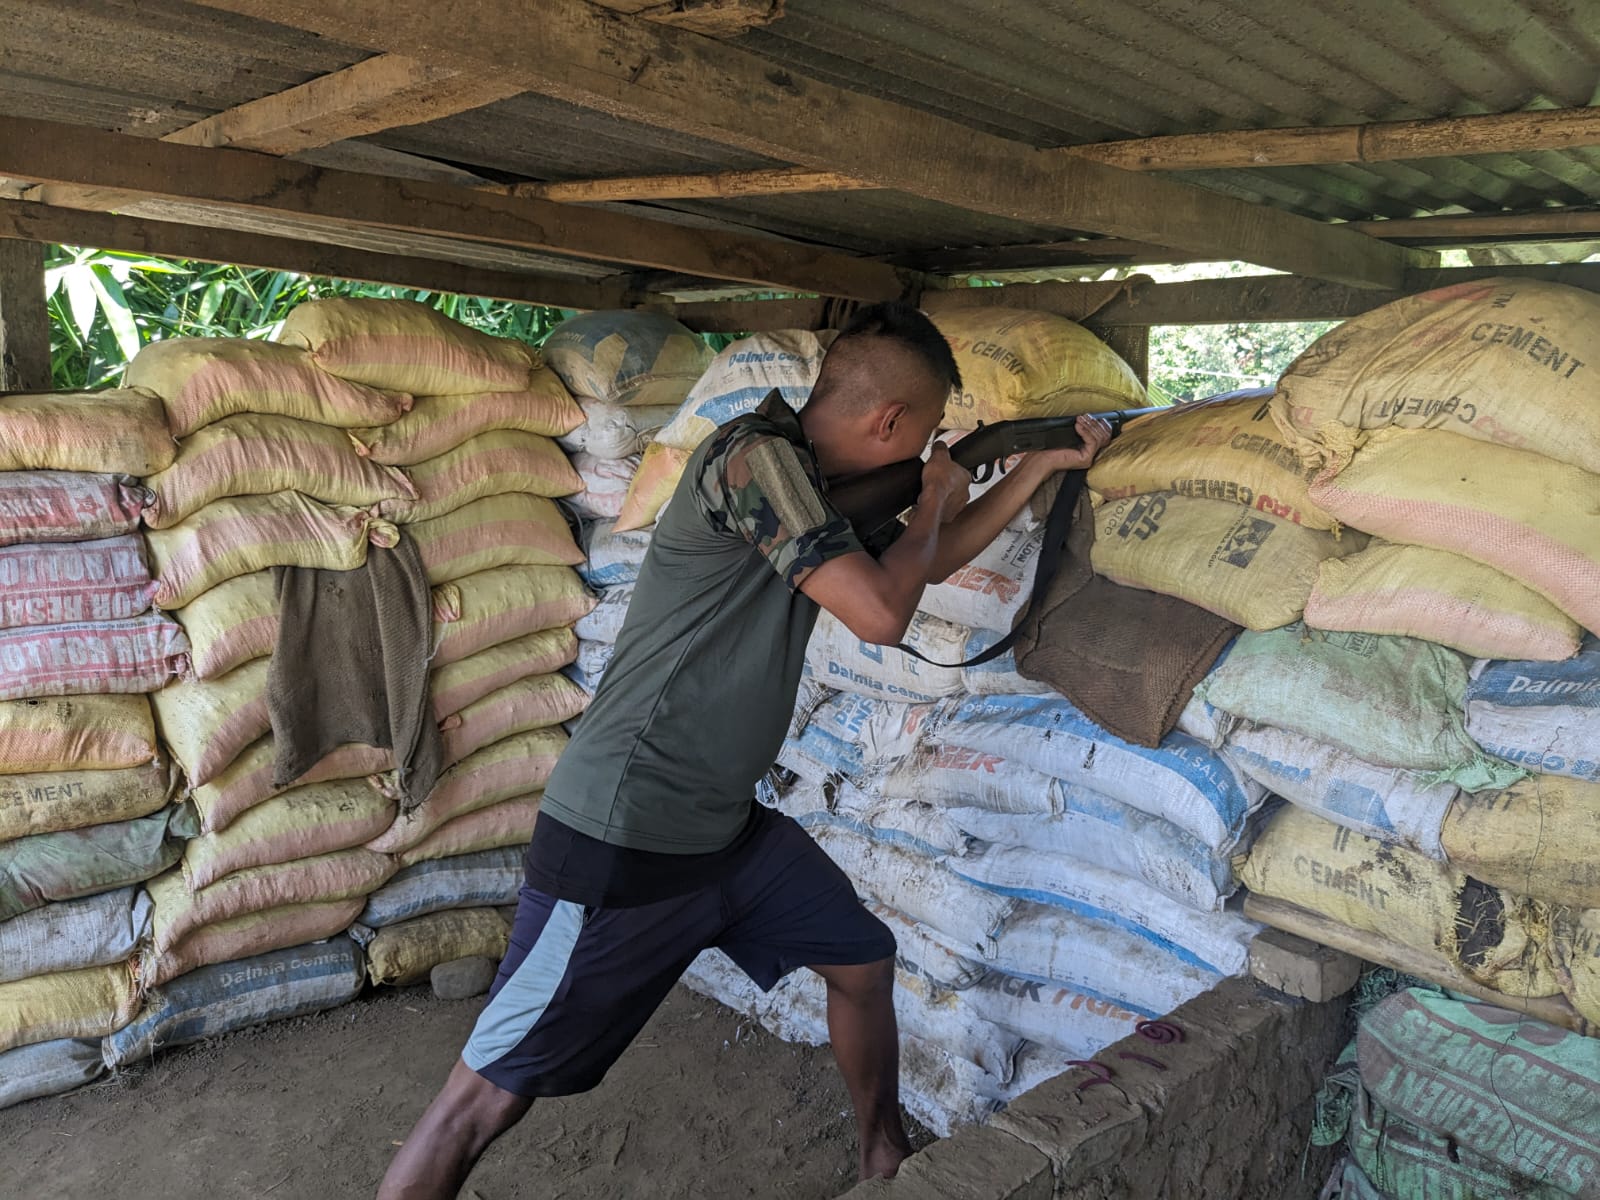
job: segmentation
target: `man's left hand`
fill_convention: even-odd
[[[1112,428],[1105,420],[1085,414],[1078,417],[1074,426],[1083,443],[1080,447],[1038,451],[1034,453],[1046,462],[1052,471],[1070,470],[1087,468],[1112,438]]]

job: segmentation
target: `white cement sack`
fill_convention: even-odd
[[[63,1093],[93,1082],[106,1072],[99,1039],[59,1039],[24,1046],[0,1053],[0,1109],[34,1099]]]
[[[1441,861],[1447,857],[1439,837],[1445,816],[1461,789],[1447,782],[1431,783],[1421,773],[1369,764],[1338,748],[1280,729],[1242,724],[1229,733],[1225,753],[1249,776],[1280,796],[1332,822],[1382,842],[1402,844]]]
[[[102,1049],[105,1064],[114,1069],[154,1056],[157,1050],[205,1039],[267,1021],[282,1020],[337,1006],[356,997],[364,983],[362,951],[349,937],[342,934],[328,940],[199,968],[151,990],[142,1013],[129,1025],[105,1039]]]
[[[739,416],[752,412],[776,389],[791,409],[800,410],[808,399],[833,333],[794,330],[768,332],[737,340],[720,352],[694,385],[673,419],[657,434],[656,441],[675,449],[693,451],[715,429]]]
[[[963,689],[961,669],[937,663],[961,663],[971,630],[922,612],[915,614],[904,636],[904,643],[934,661],[925,663],[896,648],[862,641],[831,613],[822,611],[807,647],[806,664],[812,676],[828,686],[862,695],[917,702],[925,702],[959,693]]]
[[[1148,1018],[1158,1018],[1215,986],[1221,975],[1112,922],[1092,919],[1049,905],[1026,902],[1018,906],[999,940],[997,954],[988,966],[1013,977],[1060,985],[1089,997],[1109,1002]]]
[[[962,994],[961,1001],[975,1019],[1002,1029],[1070,1058],[1086,1059],[1133,1032],[1140,1015],[1116,1004],[1063,987],[1014,977],[995,971],[974,988]]]
[[[651,528],[622,532],[614,531],[614,520],[584,522],[581,542],[586,561],[576,568],[583,580],[594,587],[601,588],[634,582],[637,578],[653,532]]]
[[[1176,726],[1177,730],[1194,738],[1209,748],[1218,749],[1223,746],[1228,735],[1240,722],[1197,696],[1192,696],[1180,714]]]
[[[975,695],[1055,695],[1055,690],[1048,683],[1024,678],[1017,673],[1014,651],[1009,650],[990,661],[962,668],[963,691]],[[968,661],[989,650],[1005,634],[991,629],[973,629],[962,656],[962,661]]]
[[[573,628],[580,640],[612,644],[617,641],[634,591],[634,584],[628,583],[601,589],[600,601],[590,612],[576,622]]]
[[[1243,834],[1247,816],[1265,800],[1266,789],[1244,777],[1214,752],[1186,734],[1170,733],[1155,750],[1130,744],[1101,729],[1064,698],[993,696],[965,698],[946,707],[937,718],[935,737],[941,741],[1001,755],[1172,822],[1218,853],[1232,848]]]
[[[942,582],[925,588],[918,609],[958,625],[989,630],[1009,630],[1028,603],[1043,538],[1043,529],[1029,521],[1025,524],[1014,523],[1004,528],[996,539]],[[943,661],[959,661],[967,656],[963,655]]]
[[[954,808],[983,809],[993,813],[1042,817],[1057,815],[1064,811],[1059,781],[1022,764],[982,750],[941,743],[925,745],[889,764],[878,786],[885,799],[919,801]]]
[[[638,456],[615,459],[598,458],[586,453],[574,453],[570,461],[583,485],[581,489],[564,497],[564,504],[582,520],[616,520],[620,514],[628,487],[639,466]]]
[[[806,803],[817,794],[806,790],[790,792],[787,797],[793,807],[804,811],[784,810],[810,832],[824,827],[841,829],[929,858],[965,855],[976,840],[956,826],[944,810],[916,803],[878,803],[863,810],[852,805],[829,808]]]
[[[913,752],[931,710],[925,705],[862,696],[851,693],[838,693],[817,704],[801,733],[787,745],[830,770],[859,781],[875,774],[877,768],[891,759]]]
[[[868,903],[868,908],[888,926],[896,940],[896,963],[899,970],[947,991],[960,991],[975,985],[987,974],[988,968],[983,963],[962,955],[951,949],[940,935],[895,909],[876,901]]]
[[[995,951],[995,942],[1016,902],[963,880],[941,862],[839,828],[827,827],[812,830],[813,838],[846,873],[862,895],[872,897],[941,932],[969,956],[989,959]]]
[[[1600,782],[1600,638],[1590,634],[1576,657],[1560,662],[1481,662],[1475,666],[1466,695],[1466,731],[1487,751],[1536,773],[1560,775]]]
[[[998,845],[1020,847],[1081,860],[1139,880],[1181,904],[1202,912],[1218,911],[1237,885],[1227,854],[1215,854],[1193,836],[1172,823],[1083,788],[1061,784],[1062,812],[1046,816],[999,813],[978,807],[948,809],[949,820],[969,835]]]
[[[614,644],[580,640],[576,661],[562,670],[562,674],[577,684],[592,696],[596,690],[614,654]]]
[[[45,905],[0,922],[0,984],[40,975],[103,966],[128,959],[150,927],[151,901],[144,889],[131,886],[87,897]]]
[[[962,879],[1000,895],[1051,905],[1093,920],[1118,925],[1192,965],[1224,975],[1238,974],[1245,968],[1248,944],[1260,927],[1231,912],[1199,913],[1178,903],[1139,882],[1083,862],[1023,848],[992,846],[949,863],[949,870]]]
[[[638,456],[678,411],[678,405],[625,405],[584,397],[578,401],[585,418],[583,423],[569,433],[557,438],[558,443],[576,459],[581,453],[599,460],[620,460]]]
[[[505,847],[423,861],[399,871],[383,886],[371,893],[356,923],[374,930],[405,920],[449,909],[516,905],[524,878],[522,848]]]

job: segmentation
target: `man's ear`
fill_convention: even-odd
[[[909,407],[902,401],[885,405],[878,410],[871,429],[872,435],[880,441],[887,441],[893,438],[909,415]]]

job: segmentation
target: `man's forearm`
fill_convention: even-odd
[[[991,543],[1029,501],[1033,494],[1053,473],[1045,460],[1038,455],[1023,455],[1021,461],[997,483],[974,501],[939,531],[925,580],[929,583],[938,583],[969,562]]]
[[[884,600],[900,623],[902,630],[909,624],[942,551],[942,546],[955,522],[940,525],[936,509],[918,505],[904,531],[878,560],[885,584]]]

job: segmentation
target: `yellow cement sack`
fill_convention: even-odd
[[[323,505],[292,490],[263,496],[231,497],[215,501],[169,529],[148,531],[147,539],[158,587],[153,601],[159,609],[182,609],[207,590],[237,576],[275,566],[295,566],[348,571],[364,565],[369,543],[392,548],[399,538],[395,526],[355,507]]]
[[[438,585],[495,568],[509,566],[574,566],[585,561],[567,523],[551,499],[514,492],[474,501],[449,514],[409,526],[431,583]]]
[[[962,377],[963,389],[947,403],[944,426],[965,429],[1002,420],[1146,407],[1146,392],[1131,368],[1104,342],[1074,322],[1050,313],[992,307],[972,308],[935,313],[931,319],[951,345]]]
[[[490,806],[449,821],[420,842],[397,855],[397,863],[403,868],[425,861],[509,846],[523,846],[531,839],[542,793],[533,793]]]
[[[456,818],[543,788],[568,740],[564,730],[554,727],[515,734],[478,750],[444,771],[423,803],[396,816],[390,828],[366,844],[368,849],[386,853],[400,853],[416,846],[435,831]]]
[[[436,668],[459,661],[494,646],[534,633],[570,626],[589,612],[597,602],[571,567],[511,565],[477,572],[456,579],[457,601],[451,621],[435,623],[435,653],[432,661]]]
[[[136,819],[160,810],[176,792],[177,778],[169,763],[158,759],[141,766],[110,770],[83,770],[69,766],[60,770],[25,774],[0,775],[0,842],[22,837]]]
[[[270,731],[271,719],[267,704],[268,659],[257,659],[215,680],[174,683],[151,695],[159,733],[193,786],[208,783],[233,763],[246,748]]]
[[[1539,998],[1561,993],[1549,953],[1549,907],[1472,879],[1460,870],[1407,849],[1364,837],[1288,804],[1272,818],[1240,868],[1240,879],[1253,892],[1319,913],[1349,927],[1380,935],[1402,945],[1442,954],[1479,983],[1510,995]]]
[[[1307,468],[1285,442],[1271,418],[1267,397],[1245,396],[1178,405],[1164,412],[1133,420],[1099,455],[1086,478],[1090,489],[1109,500],[1164,491],[1239,504],[1310,528],[1331,529],[1336,522],[1311,502],[1307,488],[1315,469]]]
[[[546,436],[513,430],[495,430],[473,437],[452,450],[411,467],[409,473],[416,487],[416,497],[385,500],[376,507],[380,515],[400,523],[409,524],[446,515],[473,501],[509,493],[524,493],[550,497],[565,496],[581,490],[584,484],[557,444]]]
[[[1344,461],[1365,430],[1434,429],[1525,451],[1600,473],[1600,298],[1590,291],[1543,281],[1507,278],[1476,281],[1400,299],[1342,324],[1310,345],[1282,376],[1273,403],[1273,416],[1288,441],[1311,463]]]
[[[533,370],[525,390],[517,391],[417,396],[410,412],[391,424],[352,431],[362,452],[378,463],[406,466],[430,460],[453,449],[469,439],[493,430],[516,430],[553,437],[565,436],[584,424],[585,414],[552,371],[541,368]]]
[[[331,298],[299,304],[286,318],[277,340],[309,350],[317,366],[333,375],[374,387],[420,395],[443,395],[526,390],[538,356],[518,340],[496,337],[456,322],[428,305],[408,300],[373,298]]]
[[[197,680],[213,680],[254,659],[271,655],[275,646],[279,624],[275,583],[270,569],[240,575],[208,589],[174,614],[189,639],[192,671]]]
[[[1366,549],[1346,557],[1323,560],[1305,609],[1305,624],[1319,629],[1409,636],[1443,644],[1479,659],[1558,661],[1578,653],[1581,627],[1543,597],[1500,571],[1450,552],[1371,540]]]
[[[143,516],[148,527],[166,529],[214,501],[229,496],[261,495],[292,491],[329,504],[365,507],[381,502],[415,501],[418,491],[403,471],[363,458],[345,432],[324,425],[280,416],[245,414],[222,419],[184,438],[173,465],[143,481],[155,496]]]
[[[577,637],[571,629],[560,628],[538,632],[508,641],[461,660],[435,669],[430,678],[430,690],[436,719],[442,720],[469,707],[492,693],[529,677],[551,675],[577,658]]]
[[[369,976],[375,985],[406,986],[426,981],[434,966],[461,958],[480,956],[498,960],[506,954],[510,931],[509,923],[493,908],[453,909],[395,923],[379,930],[366,947],[366,963]]]
[[[140,986],[146,989],[155,988],[200,967],[242,959],[276,950],[329,938],[347,928],[366,904],[364,896],[349,899],[290,905],[247,914],[199,928],[164,954],[148,949],[141,957],[138,968]]]
[[[553,329],[541,347],[545,363],[560,376],[570,393],[580,400],[595,399],[619,405],[678,405],[713,360],[712,351],[697,335],[667,315],[646,311],[597,311],[571,317]]]
[[[158,953],[166,953],[200,928],[265,910],[293,904],[322,903],[363,897],[384,884],[397,869],[389,857],[359,847],[287,862],[237,871],[206,887],[191,891],[180,870],[167,871],[145,884],[152,902],[151,943]]]
[[[441,721],[445,763],[454,764],[476,751],[517,733],[559,725],[581,714],[588,702],[588,693],[563,675],[552,673],[519,680],[495,691]]]
[[[1452,865],[1487,883],[1549,903],[1583,908],[1600,908],[1600,865],[1595,861],[1595,833],[1600,827],[1600,784],[1554,775],[1532,775],[1504,790],[1460,794],[1446,814],[1441,833],[1442,845]]]
[[[52,973],[0,985],[0,1052],[27,1045],[64,1038],[99,1038],[115,1032],[130,1022],[138,1009],[139,994],[128,964],[120,963],[109,966]]]
[[[67,770],[106,770],[143,766],[159,759],[153,718],[147,695],[85,695],[59,698],[0,701],[0,775],[18,775]]]
[[[615,531],[622,532],[647,528],[655,522],[660,511],[675,490],[692,451],[673,448],[657,442],[648,446],[642,455],[640,465],[630,485],[614,526]]]
[[[0,394],[0,471],[47,470],[120,474],[141,477],[161,471],[172,463],[177,449],[158,398],[132,388],[90,393]]]
[[[207,887],[233,872],[327,854],[364,844],[389,827],[395,815],[395,803],[365,780],[345,780],[299,786],[246,810],[221,831],[196,836],[186,844],[182,861],[184,880],[193,891]]]
[[[182,438],[211,423],[242,412],[272,414],[346,428],[382,424],[394,420],[411,407],[410,395],[380,392],[320,371],[305,350],[254,339],[198,338],[168,338],[145,346],[129,365],[125,382],[159,396],[173,437]]]
[[[1564,994],[1575,1009],[1600,1029],[1600,909],[1591,908],[1586,910],[1570,909],[1557,910],[1553,937],[1558,968]]]
[[[1332,465],[1311,484],[1312,498],[1343,522],[1394,542],[1421,545],[1462,555],[1520,581],[1588,630],[1600,629],[1600,476],[1523,450],[1481,442],[1455,433],[1430,430],[1385,429],[1372,434],[1344,469]]]
[[[337,747],[303,776],[286,787],[279,787],[272,782],[275,747],[271,737],[265,737],[251,746],[211,782],[191,788],[190,796],[200,820],[201,832],[210,834],[226,828],[242,813],[272,798],[304,785],[340,780],[362,780],[394,769],[393,756],[390,750],[352,743]]]
[[[1323,561],[1358,550],[1365,539],[1347,531],[1341,537],[1229,502],[1167,493],[1154,493],[1101,503],[1095,510],[1095,536],[1090,559],[1096,572],[1120,584],[1176,596],[1255,631],[1277,628],[1299,619]]]

